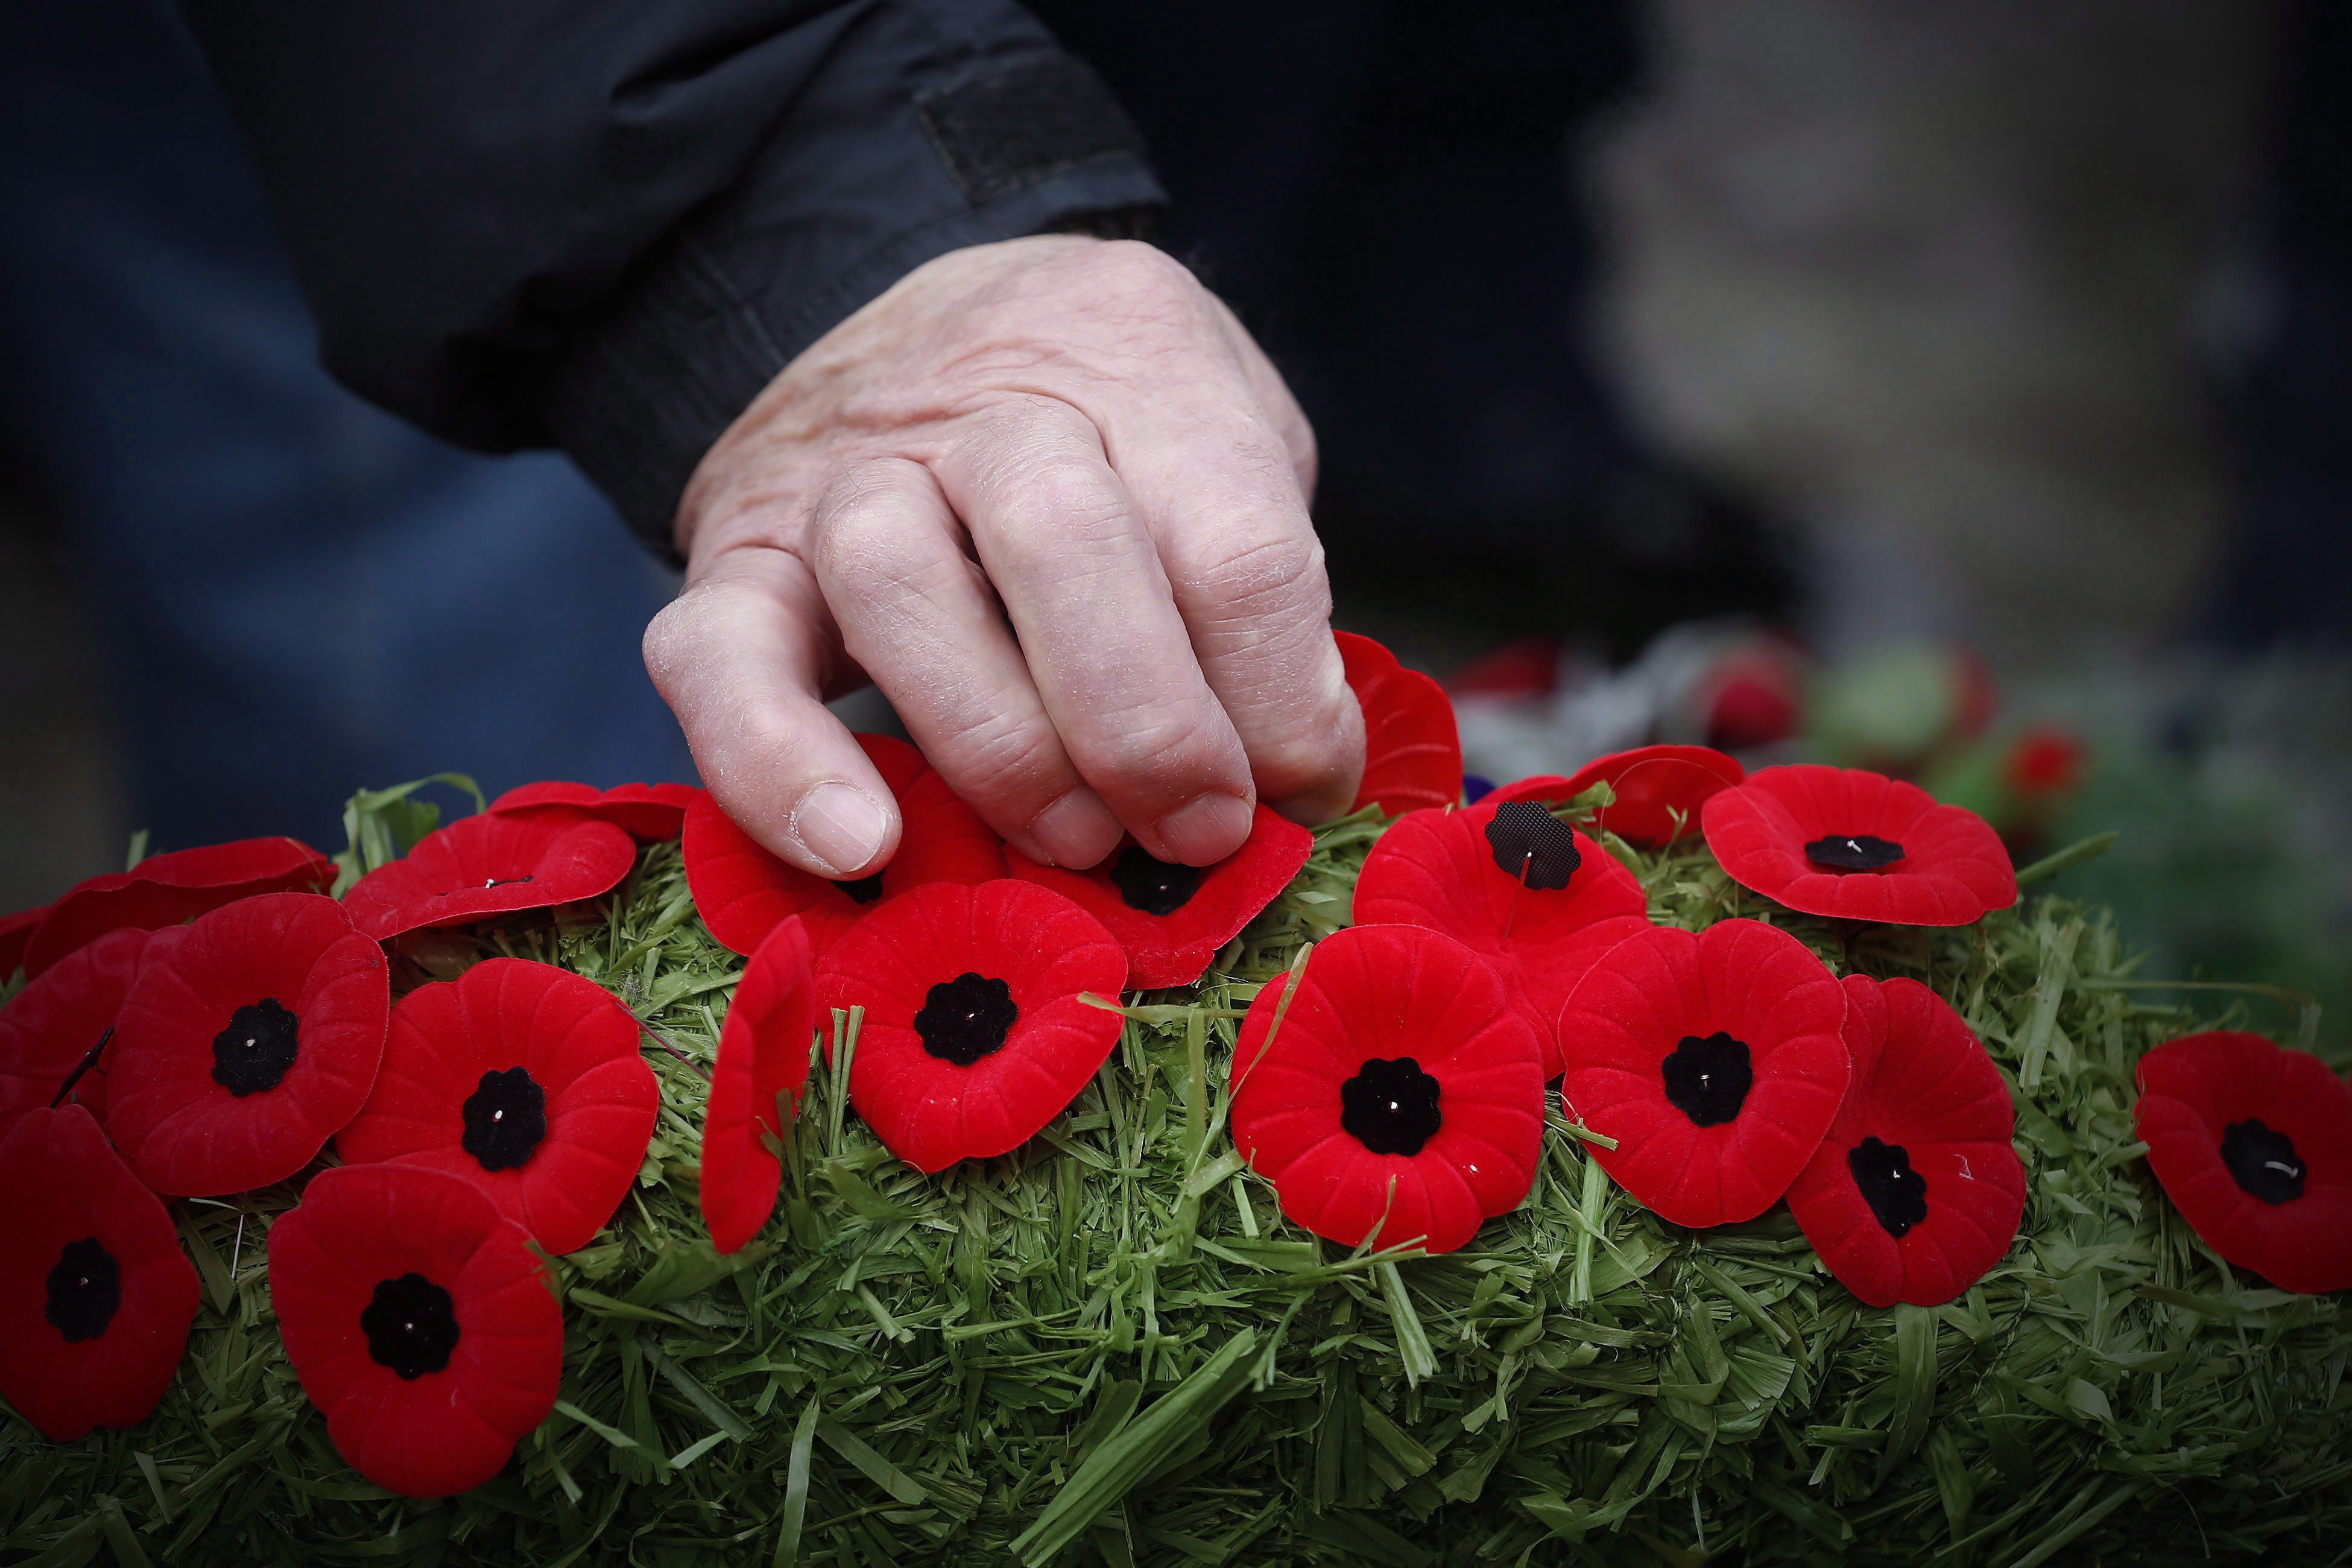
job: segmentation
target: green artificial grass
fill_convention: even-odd
[[[496,1483],[436,1504],[392,1498],[342,1466],[282,1355],[267,1291],[267,1231],[295,1189],[176,1206],[206,1292],[180,1379],[145,1424],[58,1447],[12,1417],[0,1426],[0,1560],[30,1564],[386,1563],[1127,1564],[1877,1563],[1916,1564],[2160,1563],[2238,1555],[2301,1564],[2352,1561],[2352,1326],[2340,1298],[2295,1297],[2242,1279],[2203,1249],[2152,1184],[2132,1134],[2133,1064],[2147,1047],[2200,1023],[2181,994],[2143,985],[2111,914],[2047,895],[1956,931],[1854,930],[1780,910],[1729,883],[1701,846],[1648,857],[1623,848],[1663,921],[1696,928],[1735,913],[1770,920],[1807,940],[1834,970],[1923,978],[1960,1008],[2019,1091],[2018,1141],[2032,1186],[2021,1235],[2005,1261],[1942,1309],[1867,1309],[1828,1277],[1786,1214],[1703,1233],[1663,1224],[1607,1181],[1553,1104],[1542,1164],[1526,1204],[1445,1258],[1354,1254],[1287,1226],[1228,1137],[1226,1069],[1236,1021],[1258,989],[1347,919],[1352,879],[1380,824],[1362,816],[1322,830],[1307,870],[1192,992],[1144,998],[1094,1085],[1028,1148],[927,1178],[887,1154],[845,1105],[840,1071],[818,1066],[793,1137],[777,1221],[742,1255],[715,1258],[693,1206],[704,1079],[739,963],[696,920],[675,845],[647,849],[633,879],[595,905],[405,943],[399,983],[447,975],[491,952],[561,962],[612,988],[646,1022],[665,1103],[637,1190],[597,1244],[555,1263],[568,1332],[562,1401]],[[355,865],[428,826],[390,792],[354,811]]]

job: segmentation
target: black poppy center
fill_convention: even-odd
[[[1912,1168],[1903,1145],[1885,1143],[1875,1136],[1865,1136],[1848,1154],[1849,1168],[1864,1200],[1884,1229],[1896,1239],[1927,1217],[1927,1184],[1924,1175]]]
[[[526,1163],[547,1133],[544,1090],[520,1064],[503,1071],[486,1070],[462,1107],[464,1128],[460,1146],[488,1172],[518,1168]]]
[[[1686,1036],[1661,1064],[1667,1100],[1698,1126],[1708,1127],[1730,1121],[1738,1116],[1754,1080],[1748,1046],[1723,1031],[1703,1037]]]
[[[274,997],[267,997],[257,1003],[240,1006],[213,1041],[213,1079],[238,1099],[276,1088],[292,1068],[298,1054],[299,1019]]]
[[[96,1237],[68,1242],[47,1278],[46,1319],[69,1344],[103,1336],[121,1303],[120,1269],[114,1257]]]
[[[1202,878],[1199,868],[1160,861],[1140,847],[1131,844],[1121,850],[1110,871],[1110,877],[1126,905],[1153,917],[1168,916],[1185,905],[1196,895]]]
[[[2226,1125],[2221,1146],[2222,1160],[2242,1189],[2269,1205],[2282,1205],[2303,1195],[2307,1166],[2297,1155],[2291,1139],[2255,1118]]]
[[[408,1382],[445,1369],[461,1335],[449,1291],[413,1270],[376,1283],[369,1305],[362,1310],[359,1322],[367,1338],[371,1358]]]
[[[1341,1127],[1376,1154],[1416,1155],[1442,1126],[1441,1080],[1423,1070],[1414,1057],[1369,1059],[1341,1087]]]
[[[1906,858],[1902,845],[1870,835],[1824,837],[1805,845],[1806,858],[1816,865],[1842,872],[1881,869]]]
[[[880,899],[883,893],[882,875],[878,872],[867,877],[848,880],[837,881],[835,885],[854,901],[861,905],[870,904]]]
[[[927,1053],[957,1066],[970,1066],[1001,1047],[1020,1013],[1006,981],[969,972],[931,986],[913,1023]]]
[[[1496,865],[1508,876],[1531,889],[1549,890],[1565,889],[1582,860],[1570,827],[1537,801],[1510,801],[1498,805],[1484,832]]]

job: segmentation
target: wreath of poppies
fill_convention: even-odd
[[[176,925],[239,900],[272,891],[323,892],[335,879],[333,864],[308,846],[289,837],[260,837],[155,855],[126,872],[96,877],[79,883],[47,909],[26,939],[21,962],[27,977],[38,975],[72,952],[106,932],[122,929],[155,930]],[[0,973],[16,966],[0,963]]]
[[[2167,1195],[2197,1235],[2222,1258],[2288,1290],[2315,1294],[2352,1289],[2352,1088],[2315,1057],[2244,1032],[2220,1031],[2177,1038],[2147,1054],[2138,1067],[2137,1134],[2147,1146],[2147,1163]]]
[[[1790,909],[1812,914],[1895,924],[1945,926],[1967,924],[2016,902],[2018,889],[2012,862],[1998,836],[1981,817],[1958,806],[1940,804],[1916,785],[1868,771],[1804,764],[1765,769],[1706,799],[1701,811],[1706,839],[1727,874],[1742,885]]]
[[[1366,750],[1364,768],[1353,810],[1375,804],[1391,816],[1420,808],[1451,805],[1459,800],[1463,775],[1461,749],[1454,709],[1442,686],[1427,675],[1403,668],[1390,650],[1372,638],[1339,630],[1333,634],[1342,655],[1345,677],[1363,712]]]
[[[816,1029],[816,1007],[811,949],[803,924],[790,916],[775,928],[749,959],[738,982],[722,1026],[706,1109],[698,1191],[699,1205],[717,1252],[731,1255],[748,1243],[773,1213],[782,1181],[781,1141],[796,1115],[801,1093],[808,1077]]]
[[[524,816],[569,812],[618,826],[642,844],[678,839],[686,809],[701,792],[694,786],[672,783],[624,784],[603,790],[583,784],[551,781],[520,785],[499,796],[488,806],[488,815]]]
[[[85,944],[33,980],[0,1011],[0,1126],[19,1111],[55,1103],[61,1091],[103,1121],[108,1077],[103,1055],[152,933],[133,928],[110,931]]]
[[[1594,814],[1594,828],[1609,830],[1637,848],[1658,851],[1699,830],[1701,808],[1715,795],[1743,783],[1746,771],[1736,759],[1713,748],[1687,745],[1652,745],[1610,754],[1594,760],[1571,776],[1538,775],[1497,787],[1490,797],[1497,802],[1522,800],[1566,803],[1600,783],[1609,784],[1615,800]]]
[[[367,1479],[408,1497],[436,1498],[479,1486],[499,1473],[516,1441],[537,1427],[553,1408],[562,1375],[563,1325],[554,1289],[525,1232],[474,1182],[419,1164],[382,1163],[331,1168],[310,1179],[299,1205],[275,1223],[268,1237],[269,1287],[286,1351],[308,1398],[324,1414],[336,1451]]]
[[[1870,1306],[1938,1305],[1960,1296],[2008,1252],[2017,1234],[2027,1192],[2023,1170],[2011,1141],[2016,1114],[2006,1081],[1966,1022],[1932,990],[1912,980],[1848,975],[1842,984],[1848,1002],[1843,1034],[1853,1062],[1853,1080],[1836,1121],[1787,1194],[1790,1209],[1832,1274]]]
[[[1160,861],[1128,840],[1103,863],[1085,872],[1036,864],[1017,852],[1006,856],[1013,876],[1045,887],[1077,904],[1102,923],[1129,956],[1128,988],[1140,990],[1189,985],[1198,981],[1218,952],[1279,895],[1304,865],[1314,846],[1310,832],[1261,805],[1255,811],[1251,834],[1238,851],[1212,866],[1200,868]]]
[[[1465,1246],[1486,1218],[1508,1212],[1526,1197],[1541,1149],[1544,1096],[1540,1040],[1524,1012],[1510,1002],[1498,972],[1467,947],[1439,932],[1408,925],[1362,925],[1340,931],[1317,947],[1295,982],[1278,981],[1260,990],[1241,1028],[1234,1055],[1232,1123],[1236,1148],[1275,1186],[1284,1215],[1314,1233],[1344,1245],[1416,1246],[1433,1254]]]
[[[920,887],[877,908],[821,955],[817,977],[818,1004],[826,1010],[864,1009],[850,1071],[850,1101],[891,1152],[928,1173],[961,1160],[1007,1153],[1031,1138],[1067,1105],[1107,1058],[1122,1026],[1119,1013],[1082,998],[1114,999],[1128,974],[1129,957],[1099,922],[1076,904],[1039,885],[1010,879],[972,885],[940,882]]]
[[[698,795],[686,813],[682,843],[688,884],[698,912],[714,938],[736,952],[750,955],[783,918],[798,914],[805,922],[814,950],[820,954],[874,907],[909,889],[933,882],[978,883],[1006,876],[1005,854],[1001,840],[909,744],[889,737],[859,733],[856,738],[897,798],[903,825],[898,848],[883,870],[862,879],[837,882],[805,872],[773,855],[733,822],[707,793]]]
[[[152,1412],[174,1377],[199,1302],[199,1283],[163,1204],[132,1174],[86,1110],[71,1106],[32,1109],[0,1128],[0,1396],[51,1441],[72,1442],[97,1427],[133,1426]]]
[[[635,864],[635,844],[622,828],[573,813],[552,809],[508,815],[479,814],[426,834],[404,856],[365,875],[344,894],[344,904],[361,931],[380,942],[417,929],[464,924],[600,896],[619,884]]]
[[[1554,1029],[1561,1006],[1585,972],[1617,942],[1647,929],[1646,899],[1637,879],[1616,859],[1533,801],[1501,802],[1492,798],[1458,811],[1424,810],[1409,813],[1382,835],[1365,862],[1354,895],[1354,918],[1360,924],[1397,923],[1441,931],[1498,965],[1512,998],[1537,1028],[1548,1078],[1562,1068]]]
[[[1794,937],[1759,921],[1734,919],[1698,932],[1654,927],[1611,947],[1572,992],[1558,1022],[1569,1115],[1615,1143],[1588,1151],[1618,1183],[1664,1219],[1701,1227],[1753,1218],[1779,1199],[1816,1152],[1843,1101],[1853,1069],[1843,1037],[1846,994],[1816,956]]]
[[[107,1130],[142,1180],[160,1194],[199,1196],[240,1193],[288,1179],[301,1170],[360,1108],[373,1083],[386,1038],[389,969],[379,945],[356,931],[343,905],[319,894],[280,893],[247,899],[151,937],[122,1006],[108,1054]]]
[[[585,1247],[623,1201],[642,1163],[658,1110],[658,1083],[639,1052],[637,1022],[617,1000],[592,981],[551,964],[498,957],[474,964],[457,981],[428,984],[408,993],[393,1012],[380,1073],[364,1105],[337,1137],[337,1151],[348,1166],[395,1161],[452,1173],[476,1184],[551,1255]]]

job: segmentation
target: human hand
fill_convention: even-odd
[[[894,703],[926,757],[998,832],[1031,858],[1080,868],[1101,860],[1127,831],[1159,858],[1206,865],[1239,847],[1257,798],[1309,823],[1348,808],[1362,765],[1362,723],[1330,635],[1323,554],[1307,517],[1316,462],[1311,430],[1276,372],[1232,314],[1177,262],[1141,244],[1045,236],[971,247],[933,259],[836,327],[785,368],[704,457],[687,489],[676,525],[688,585],[646,630],[645,657],[720,806],[784,859],[827,878],[859,878],[889,859],[901,828],[889,789],[824,701],[872,679]]]

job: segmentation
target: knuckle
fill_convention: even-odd
[[[1040,715],[989,712],[954,723],[937,749],[940,764],[957,779],[972,781],[964,787],[994,802],[1043,806],[1068,788],[1075,775],[1056,736]]]
[[[1222,616],[1293,616],[1328,608],[1328,597],[1323,547],[1311,534],[1285,530],[1239,534],[1222,541],[1200,561],[1194,575],[1200,590],[1216,604]]]
[[[1118,795],[1193,794],[1187,783],[1217,773],[1222,749],[1216,729],[1197,705],[1185,704],[1181,708],[1108,712],[1074,744],[1087,776],[1110,783]]]

